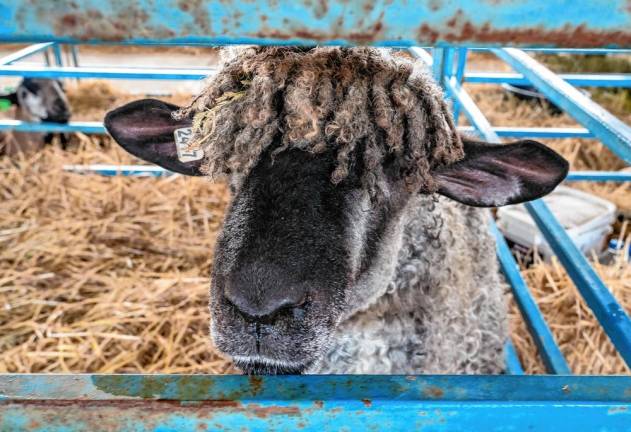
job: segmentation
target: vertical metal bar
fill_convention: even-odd
[[[79,67],[78,54],[78,46],[75,44],[73,44],[69,46],[72,60],[72,66],[75,67]]]
[[[53,53],[55,58],[55,62],[57,66],[63,66],[63,60],[62,56],[61,47],[58,43],[56,43],[52,45]]]
[[[631,165],[631,126],[627,125],[550,70],[523,51],[514,48],[492,49],[495,54],[524,76],[550,100],[569,114],[588,129],[617,155]]]
[[[519,266],[512,255],[504,237],[493,220],[491,220],[490,229],[496,240],[497,255],[503,272],[511,287],[513,295],[536,346],[548,372],[558,374],[571,374],[571,371],[553,336],[529,290],[519,270]]]
[[[467,48],[459,48],[458,51],[457,66],[455,76],[457,85],[461,86],[463,81],[464,72],[466,67],[467,52]],[[454,97],[452,101],[453,110],[454,124],[457,125],[458,123],[460,111],[460,104]]]
[[[504,347],[504,354],[507,372],[508,374],[513,375],[524,375],[524,371],[515,349],[512,343],[509,338]]]
[[[493,143],[500,143],[501,141],[491,125],[484,115],[469,95],[463,88],[459,88],[456,84],[455,79],[452,79],[445,82],[447,91],[452,94],[453,98],[460,104],[466,117],[479,134],[487,141]]]
[[[432,50],[432,57],[433,61],[432,66],[432,74],[435,80],[438,84],[443,85],[443,81],[445,66],[446,48],[434,47]]]

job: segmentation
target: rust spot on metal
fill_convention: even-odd
[[[372,401],[369,399],[362,399],[362,403],[363,403],[365,407],[370,408],[372,405]]]
[[[138,408],[149,411],[160,411],[171,410],[175,408],[188,411],[202,410],[234,410],[239,411],[248,409],[240,401],[222,400],[212,400],[191,402],[170,400],[133,399],[89,400],[67,400],[63,399],[55,400],[30,399],[12,402],[17,405],[31,406],[47,408],[74,407],[86,408],[93,407],[109,407],[129,409]]]
[[[440,40],[454,43],[465,42],[473,42],[485,44],[497,44],[509,46],[518,44],[537,45],[545,45],[569,47],[580,47],[584,48],[610,46],[627,46],[631,44],[631,32],[616,31],[599,32],[590,30],[584,25],[574,26],[566,25],[557,30],[547,30],[542,27],[513,27],[505,29],[495,29],[489,21],[481,25],[476,25],[465,19],[460,9],[446,22],[451,30],[443,32],[425,23],[419,26],[418,37],[422,41],[424,37],[428,37],[427,42],[433,42]]]
[[[246,406],[247,412],[258,418],[267,418],[270,416],[282,415],[287,416],[297,416],[301,415],[300,409],[298,407],[286,406],[275,406],[263,407],[259,405],[255,404],[249,404]]]
[[[435,398],[439,398],[443,396],[444,395],[444,391],[440,388],[435,386],[428,386],[423,390],[423,394],[428,397]]]
[[[565,384],[562,388],[563,393],[567,394],[571,393],[571,389],[570,389],[569,385]]]
[[[317,18],[321,18],[327,14],[329,9],[328,0],[317,0],[314,12],[314,14]]]
[[[262,389],[263,384],[263,380],[262,377],[256,376],[249,376],[248,378],[250,385],[252,393],[252,395],[256,395],[260,393]]]
[[[62,36],[70,36],[83,41],[91,40],[122,41],[132,37],[140,31],[156,38],[167,38],[176,35],[173,31],[163,26],[151,26],[147,25],[150,17],[148,13],[141,8],[130,5],[119,10],[111,16],[106,16],[98,9],[88,9],[84,11],[65,10],[63,15],[51,17],[49,9],[41,8],[36,12],[42,20],[53,20],[55,34]]]
[[[315,407],[319,409],[323,408],[324,404],[325,403],[321,400],[315,400],[314,403]]]
[[[430,0],[428,6],[431,11],[438,11],[442,6],[442,2],[439,0]]]

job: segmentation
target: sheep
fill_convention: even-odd
[[[552,150],[532,140],[497,146],[458,135],[439,87],[412,60],[373,48],[334,48],[259,47],[245,49],[225,64],[187,108],[149,99],[135,101],[107,113],[104,124],[114,140],[130,153],[178,173],[227,180],[233,196],[215,247],[210,292],[211,336],[217,349],[230,356],[245,374],[356,373],[389,374],[450,373],[495,374],[505,371],[502,351],[507,338],[506,309],[494,241],[488,231],[489,207],[520,203],[548,194],[567,175],[568,163]]]
[[[14,119],[30,122],[39,122],[43,121],[61,123],[67,123],[71,115],[71,109],[61,81],[49,79],[24,78],[17,87],[15,92],[0,97],[9,101],[15,108]],[[20,153],[33,153],[52,141],[53,134],[26,132],[12,132],[4,136],[3,145],[0,151],[10,156]],[[60,134],[62,146],[67,145],[67,136]]]

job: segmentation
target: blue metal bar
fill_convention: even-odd
[[[0,66],[0,76],[18,76],[44,78],[88,78],[121,79],[164,80],[201,80],[214,73],[215,69],[211,68],[207,69],[172,69],[150,68],[115,68],[93,67],[56,67],[15,65],[13,66]]]
[[[555,48],[527,47],[523,47],[522,50],[526,51],[530,51],[547,54],[557,54],[562,53],[580,55],[596,55],[619,54],[627,54],[631,53],[631,49],[599,48],[591,48],[587,49],[581,48],[567,48],[559,47]],[[468,48],[475,51],[490,51],[489,47],[473,47]]]
[[[122,165],[100,164],[95,164],[91,165],[64,165],[62,170],[82,174],[97,174],[105,176],[120,176],[149,177],[160,177],[173,175],[176,174],[159,166],[147,165]]]
[[[496,143],[500,143],[500,138],[494,131],[491,125],[464,88],[458,86],[454,78],[444,82],[447,92],[459,103],[462,108],[464,113],[468,120],[479,134],[487,141]]]
[[[517,376],[389,376],[354,375],[269,376],[255,377],[232,375],[80,375],[0,375],[0,430],[44,429],[48,431],[105,430],[153,430],[176,431],[223,430],[324,430],[344,428],[351,430],[476,430],[491,431],[528,430],[548,431],[559,430],[627,431],[631,420],[631,377]]]
[[[419,59],[425,63],[429,68],[433,68],[433,59],[431,54],[426,50],[422,48],[418,47],[411,47],[407,50],[413,57]]]
[[[154,399],[188,401],[219,400],[245,400],[249,401],[302,399],[311,400],[357,399],[412,401],[494,401],[498,402],[527,401],[537,402],[554,401],[565,403],[587,401],[631,403],[631,377],[539,375],[514,376],[506,375],[330,375],[270,376],[251,377],[242,375],[133,374],[0,374],[0,402],[27,400],[125,400]]]
[[[460,85],[462,84],[464,74],[466,66],[467,54],[467,48],[458,48],[458,55],[457,66],[455,76],[457,84]],[[460,106],[457,100],[453,99],[453,110],[454,124],[458,125],[458,121],[460,116]]]
[[[566,181],[602,181],[623,182],[627,182],[631,181],[631,172],[627,171],[626,172],[622,171],[605,172],[595,171],[575,171],[569,173],[565,180]]]
[[[494,221],[490,221],[490,229],[495,238],[498,258],[503,272],[511,287],[513,295],[536,346],[548,372],[559,374],[572,374],[570,369],[554,338],[528,288],[520,272],[519,267],[512,254],[503,236]]]
[[[56,43],[55,42],[52,46],[52,50],[54,55],[55,60],[55,64],[59,67],[63,67],[63,60],[62,55],[61,48],[60,44]]]
[[[524,375],[524,371],[522,366],[520,362],[516,351],[512,343],[509,338],[504,347],[504,353],[507,373],[511,375]]]
[[[263,0],[200,1],[193,7],[174,0],[140,0],[136,2],[104,2],[93,0],[32,0],[27,4],[22,0],[4,0],[1,12],[0,40],[17,42],[32,41],[53,41],[62,43],[99,42],[149,43],[164,42],[217,44],[297,45],[332,44],[374,45],[403,47],[428,45],[465,44],[471,46],[507,46],[605,48],[631,48],[631,14],[627,0],[596,0],[588,2],[578,2],[571,0],[524,0],[517,2],[474,2],[463,0],[444,2],[429,2],[398,0],[370,2],[369,6],[359,1],[313,2],[283,2]]]
[[[443,85],[443,81],[445,80],[445,76],[447,56],[447,52],[449,48],[434,47],[432,50],[432,75],[434,79],[438,84]]]
[[[518,72],[522,74],[552,102],[565,111],[588,129],[618,156],[631,165],[631,128],[578,90],[524,52],[513,48],[493,49],[496,55],[510,65]]]
[[[627,88],[631,87],[631,74],[606,73],[608,74],[558,74],[557,76],[574,86],[583,87],[622,87]],[[499,84],[505,83],[515,85],[531,85],[529,80],[521,74],[515,73],[491,72],[471,72],[464,75],[464,81],[468,83],[476,83]]]
[[[520,138],[524,137],[535,138],[592,138],[593,134],[586,128],[565,127],[553,127],[549,128],[537,127],[510,127],[496,126],[491,129],[500,137],[509,137]],[[471,126],[459,126],[458,131],[466,133],[475,132],[475,128]]]
[[[631,319],[593,269],[583,254],[576,246],[565,230],[553,215],[543,200],[536,200],[524,204],[534,220],[577,288],[628,366],[631,366]]]
[[[78,53],[78,45],[74,44],[70,45],[70,50],[72,61],[72,66],[78,68],[79,66]]]
[[[129,176],[155,176],[170,175],[171,172],[162,168],[157,166],[141,165],[103,165],[97,164],[95,165],[64,165],[64,170],[86,174],[93,173],[108,176],[118,175]],[[631,173],[617,172],[576,171],[569,174],[565,181],[601,181],[624,182],[631,181]]]
[[[0,59],[0,65],[8,65],[14,62],[30,56],[43,50],[47,49],[55,43],[49,42],[32,45],[22,49],[12,54],[6,56]]]
[[[589,263],[541,199],[525,203],[526,208],[533,218],[547,241],[565,268],[588,305],[592,310],[607,334],[627,364],[631,367],[631,321],[625,312],[595,272]],[[464,89],[455,87],[454,79],[445,81],[450,92],[459,100],[467,117],[472,124],[487,141],[493,143],[501,143],[500,139],[492,129],[488,121]]]
[[[71,122],[66,124],[52,123],[33,123],[15,120],[4,119],[0,119],[0,130],[15,130],[23,132],[72,132],[95,133],[107,133],[101,122]],[[491,128],[498,136],[507,137],[553,138],[589,138],[594,136],[587,129],[581,128],[548,128],[496,127]],[[476,132],[474,128],[470,126],[459,126],[458,131],[466,133]]]
[[[107,133],[102,123],[103,122],[80,122],[60,123],[44,122],[38,123],[7,119],[2,119],[0,122],[0,130],[13,130],[23,132],[77,132],[101,134]]]

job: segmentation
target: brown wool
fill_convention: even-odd
[[[362,182],[373,193],[377,193],[383,176],[382,164],[388,155],[392,155],[401,177],[411,190],[435,191],[435,185],[431,173],[435,167],[455,162],[463,157],[462,143],[455,130],[450,113],[436,84],[407,58],[391,56],[388,51],[371,48],[334,48],[252,47],[241,51],[210,79],[206,87],[189,106],[175,114],[180,118],[188,116],[193,118],[194,145],[204,149],[206,156],[204,171],[213,178],[221,178],[230,172],[246,172],[256,164],[264,151],[274,146],[272,156],[288,149],[299,149],[314,153],[332,149],[337,153],[337,165],[330,177],[337,184],[345,179],[352,161],[361,161],[363,167]]]

